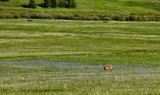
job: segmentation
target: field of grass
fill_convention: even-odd
[[[22,8],[21,5],[23,4],[27,4],[29,0],[10,0],[10,2],[0,2],[0,18],[30,18],[28,17],[35,18],[40,18],[59,19],[77,19],[96,20],[126,20],[131,14],[137,20],[145,20],[160,21],[160,1],[158,0],[113,0],[76,0],[77,2],[77,8],[73,9],[58,8],[54,9],[50,8],[45,8],[37,7],[36,9],[32,9]],[[39,4],[43,1],[41,0],[36,0],[36,3]]]
[[[97,21],[99,22],[91,21],[80,21],[46,20],[38,20],[28,21],[25,19],[13,20],[9,20],[3,19],[5,20],[0,20],[0,61],[19,61],[38,60],[62,62],[67,62],[90,63],[101,63],[120,64],[143,65],[155,65],[153,66],[159,65],[160,59],[160,28],[160,22],[109,22]]]
[[[130,95],[159,95],[160,93],[160,56],[160,22],[117,22],[95,21],[81,21],[49,20],[35,20],[29,21],[26,19],[18,19],[14,20],[5,19],[1,19],[0,22],[0,83],[0,95],[20,95],[24,94],[31,95]],[[102,64],[108,64],[113,66],[113,72],[105,72],[102,68]]]
[[[60,62],[62,63],[49,62],[37,61],[39,62],[32,61],[28,62],[0,62],[0,71],[1,69],[0,76],[0,94],[3,95],[136,95],[159,95],[160,93],[160,74],[159,72],[160,68],[158,67],[151,67],[153,68],[147,67],[134,67],[118,65],[114,66],[112,72],[107,72],[103,71],[102,66],[103,65],[89,65],[69,63],[64,62],[66,63]]]

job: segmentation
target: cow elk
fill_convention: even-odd
[[[106,71],[112,71],[112,66],[109,66],[103,65],[103,69]]]

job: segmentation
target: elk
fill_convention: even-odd
[[[106,71],[112,71],[112,66],[109,66],[103,65],[103,69]]]

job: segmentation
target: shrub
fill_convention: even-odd
[[[56,8],[57,6],[57,0],[51,0],[51,6],[52,8]]]
[[[102,20],[108,21],[112,21],[112,18],[110,17],[103,17],[105,18],[101,19]]]
[[[6,2],[10,0],[8,0],[0,0],[1,1]]]
[[[138,16],[134,15],[131,15],[127,17],[126,20],[127,21],[139,21],[139,20]]]
[[[76,6],[76,1],[74,0],[59,0],[58,5],[58,7],[73,8],[77,7]]]
[[[116,21],[125,21],[125,16],[121,15],[114,15],[110,18]]]
[[[58,7],[66,7],[67,9],[68,5],[68,1],[66,0],[59,0],[58,5]]]
[[[45,8],[53,7],[52,8],[60,7],[63,8],[75,8],[76,6],[76,1],[74,0],[44,0],[44,2],[38,5]]]
[[[44,0],[43,4],[41,5],[45,8],[47,8],[51,6],[51,0]]]
[[[76,1],[74,0],[67,0],[68,2],[68,8],[75,8],[76,6]]]
[[[28,5],[29,8],[36,8],[35,0],[30,0],[29,4]]]
[[[22,7],[27,8],[36,8],[35,0],[30,0],[28,4],[25,4],[21,5]]]

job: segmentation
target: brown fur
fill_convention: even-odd
[[[103,65],[103,69],[106,71],[112,71],[112,66],[109,66]]]

